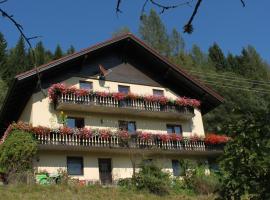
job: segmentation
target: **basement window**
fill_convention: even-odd
[[[68,117],[67,120],[67,126],[70,128],[83,128],[85,126],[84,119],[85,118],[78,118],[72,117]]]
[[[67,157],[67,171],[68,175],[81,175],[85,174],[83,172],[83,158],[81,157]]]

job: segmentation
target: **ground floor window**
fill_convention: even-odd
[[[172,160],[172,166],[173,172],[173,176],[180,176],[180,164],[179,160]]]
[[[68,175],[83,175],[83,158],[81,157],[67,157],[67,171]]]

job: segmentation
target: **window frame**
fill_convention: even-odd
[[[93,90],[93,82],[91,81],[80,80],[79,82],[79,87],[80,89],[84,89],[86,88],[81,88],[81,84],[80,86],[81,83],[85,83],[90,84],[91,88],[90,89],[86,89],[86,90],[90,90],[88,91]]]
[[[83,176],[84,174],[84,161],[83,157],[79,156],[67,156],[66,161],[67,167],[67,171],[68,175],[73,176]],[[78,159],[80,162],[81,166],[80,173],[70,173],[69,170],[69,159]]]
[[[182,135],[183,134],[183,130],[181,125],[177,124],[166,124],[167,133],[169,134],[177,134]],[[175,131],[175,127],[179,127],[180,129],[180,133],[176,133]],[[170,133],[168,131],[168,127],[172,127],[172,130],[174,130]]]
[[[164,90],[160,89],[153,89],[153,95],[156,96],[164,96]],[[163,94],[159,95],[161,94],[155,94],[155,92],[161,92]]]
[[[74,122],[74,127],[67,126],[70,128],[84,128],[85,126],[85,119],[81,117],[75,117],[69,116],[68,115],[67,120],[72,119],[76,120],[75,121]],[[82,120],[83,122],[83,126],[81,127],[79,127],[76,125],[78,121],[77,120]],[[67,124],[68,126],[68,121]]]
[[[135,133],[137,129],[136,122],[137,121],[130,121],[122,120],[118,120],[118,124],[119,130],[128,131],[126,132],[133,134],[131,133]],[[130,132],[128,129],[129,123],[133,123],[134,124],[134,128],[135,128],[134,132]],[[122,124],[126,123],[126,127],[124,129],[121,127],[120,126],[121,123],[124,123]]]
[[[181,176],[181,168],[180,161],[175,159],[170,160],[172,161],[172,165],[173,175],[174,177],[178,177]],[[176,165],[173,164],[177,163],[178,168],[178,172],[175,168]]]
[[[127,94],[130,93],[130,86],[124,85],[118,85],[118,92],[120,93]],[[121,86],[123,88],[128,88],[128,89],[127,93],[125,92],[121,92],[120,90]]]

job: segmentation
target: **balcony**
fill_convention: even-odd
[[[189,119],[194,117],[194,108],[190,106],[185,106],[177,105],[170,103],[163,104],[157,101],[153,102],[147,101],[142,98],[140,99],[127,99],[127,98],[120,100],[117,99],[112,96],[101,96],[94,93],[90,93],[86,95],[80,96],[73,93],[69,93],[65,94],[62,94],[58,96],[56,104],[56,109],[60,110],[64,110],[86,112],[102,113],[113,114],[122,114],[148,117],[152,117],[166,119]]]
[[[36,134],[34,135],[39,144],[39,149],[54,150],[71,150],[84,151],[99,152],[123,154],[124,153],[141,153],[147,156],[147,153],[154,154],[191,155],[212,155],[214,156],[219,155],[223,152],[223,148],[225,144],[208,144],[202,140],[193,141],[187,138],[176,141],[170,140],[163,141],[157,137],[153,137],[152,139],[144,139],[139,137],[135,135],[127,140],[118,135],[113,135],[109,137],[103,137],[100,135],[94,135],[88,138],[84,138],[79,135],[72,134],[68,135],[64,135],[59,133],[52,133],[49,135],[44,135]]]

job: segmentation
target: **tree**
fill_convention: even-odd
[[[45,57],[46,57],[45,53],[45,49],[42,42],[41,41],[37,43],[35,49],[34,48],[36,59],[36,66],[39,66],[45,63],[46,59]]]
[[[151,46],[162,54],[166,56],[169,56],[170,52],[170,47],[169,40],[168,36],[166,32],[166,29],[160,18],[157,13],[153,10],[150,10],[150,12],[148,16],[144,14],[141,19],[141,22],[139,28],[139,33],[141,38],[145,41]]]
[[[19,130],[13,130],[10,134],[6,139],[4,143],[0,146],[0,169],[4,172],[9,176],[13,176],[14,174],[23,173],[26,171],[34,169],[33,168],[33,158],[36,154],[37,150],[37,144],[32,135],[29,133]]]
[[[5,39],[3,34],[1,32],[0,35],[0,71],[2,71],[5,66],[7,57],[7,43]]]
[[[11,83],[10,82],[16,74],[23,72],[27,70],[32,67],[29,67],[29,58],[27,55],[25,47],[24,39],[21,37],[20,37],[16,47],[10,50],[9,55],[7,60],[7,64],[5,69],[3,69],[3,78],[7,83]]]
[[[214,66],[215,66],[216,70],[221,71],[225,71],[227,67],[226,59],[221,49],[218,45],[219,44],[215,43],[209,48],[208,52],[209,52],[208,56],[211,62],[213,62]]]
[[[130,27],[125,26],[120,28],[119,28],[111,34],[113,35],[111,36],[115,37],[123,34],[130,33],[131,32],[129,28]]]
[[[258,110],[254,113],[249,112],[245,113],[245,117],[229,126],[230,131],[236,136],[226,147],[221,163],[222,175],[222,185],[221,193],[222,199],[229,199],[240,200],[243,195],[248,195],[249,199],[270,199],[270,184],[269,186],[270,175],[270,106],[267,113],[265,110]]]
[[[171,35],[169,39],[170,47],[171,54],[176,55],[181,51],[182,52],[184,51],[185,47],[185,43],[180,33],[174,28],[172,31]]]
[[[75,49],[73,45],[72,44],[69,48],[68,50],[67,48],[67,54],[66,52],[67,55],[72,54],[75,52]]]
[[[59,59],[59,58],[63,57],[63,52],[59,44],[58,44],[56,48],[54,53],[53,60]]]

